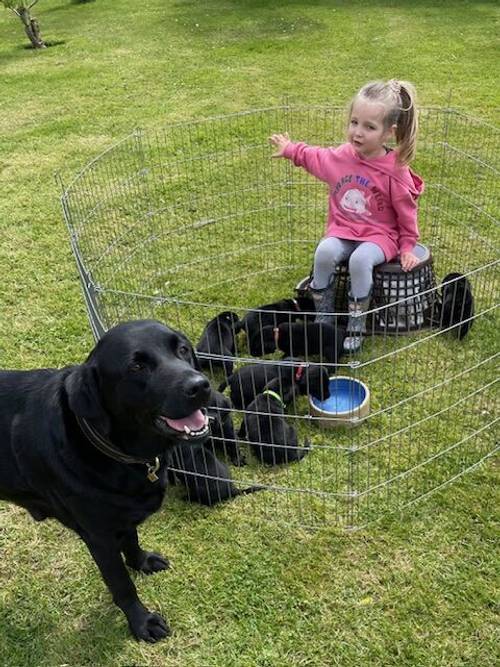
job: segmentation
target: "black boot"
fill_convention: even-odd
[[[335,277],[332,273],[328,286],[321,289],[310,288],[315,306],[316,313],[315,322],[324,322],[335,325],[335,318],[333,314],[335,308],[334,304],[335,298]]]

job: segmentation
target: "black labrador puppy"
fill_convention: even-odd
[[[262,305],[248,311],[242,319],[240,323],[240,328],[244,330],[249,340],[266,326],[271,326],[275,327],[284,322],[293,322],[299,319],[309,319],[313,320],[316,316],[314,302],[311,297],[304,296],[300,296],[294,299],[288,298],[272,303]]]
[[[234,357],[236,346],[236,336],[240,329],[240,322],[237,314],[230,311],[224,311],[208,322],[203,331],[200,339],[196,348],[198,353],[202,353],[199,358],[199,364],[202,369],[209,369],[213,374],[213,369],[219,368],[223,368],[226,374],[230,374],[233,369],[233,362],[231,357]],[[224,358],[218,359],[208,358],[204,358],[203,354],[217,355]]]
[[[270,465],[277,465],[299,461],[310,451],[310,445],[306,442],[304,447],[299,446],[296,430],[288,424],[285,418],[285,402],[292,400],[294,388],[290,389],[288,393],[282,396],[278,393],[280,390],[279,379],[271,381],[259,395],[249,405],[245,414],[238,434],[242,438],[246,438],[253,453],[261,462]]]
[[[323,401],[329,397],[329,375],[326,368],[319,366],[310,366],[295,358],[287,357],[282,361],[290,362],[290,365],[265,363],[257,364],[248,364],[240,368],[219,385],[219,393],[229,386],[233,405],[238,409],[246,408],[263,390],[266,384],[275,379],[279,380],[280,393],[287,393],[292,385],[296,385],[297,392],[302,395],[310,394]]]
[[[135,638],[155,643],[170,632],[161,615],[150,611],[141,603],[126,566],[148,574],[168,568],[168,561],[159,554],[143,550],[139,544],[136,527],[160,507],[165,492],[164,469],[170,452],[176,445],[203,442],[209,435],[208,419],[204,411],[210,396],[210,382],[199,372],[193,349],[184,335],[156,321],[146,320],[119,324],[104,335],[83,364],[64,368],[21,371],[0,371],[0,497],[26,508],[35,519],[55,518],[82,538],[99,568],[116,604],[123,611]]]
[[[211,506],[242,495],[250,494],[263,489],[263,486],[252,486],[241,489],[235,486],[232,481],[229,469],[223,462],[219,460],[209,446],[202,445],[194,446],[180,444],[174,451],[168,470],[173,473],[176,482],[184,485],[187,491],[186,499],[192,502],[197,502],[204,505]]]
[[[474,322],[474,300],[470,283],[466,277],[459,273],[449,273],[443,280],[442,295],[441,318],[440,324],[442,328],[454,327],[450,331],[452,335],[460,339],[464,338],[471,328]]]
[[[271,353],[278,349],[288,356],[308,357],[312,355],[319,356],[322,362],[337,364],[343,352],[343,343],[346,333],[344,328],[323,322],[296,322],[291,324],[287,323],[280,324],[277,328],[267,327],[253,337],[249,344],[249,350],[253,357]]]
[[[211,434],[207,446],[210,444],[213,451],[220,452],[227,456],[233,465],[242,466],[246,463],[243,455],[240,451],[236,438],[232,416],[232,404],[230,399],[218,391],[212,389],[209,401],[208,410],[208,414]]]

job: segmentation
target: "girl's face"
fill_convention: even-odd
[[[396,127],[395,125],[386,130],[384,126],[385,107],[380,103],[359,99],[354,102],[349,123],[348,132],[348,140],[360,156],[365,159],[376,158],[385,155],[384,143],[393,135]]]

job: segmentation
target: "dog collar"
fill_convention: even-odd
[[[92,426],[82,417],[75,415],[77,421],[82,431],[91,444],[95,446],[102,453],[115,460],[122,463],[133,464],[141,464],[146,466],[147,470],[147,477],[151,483],[159,479],[156,473],[160,467],[160,462],[158,457],[154,458],[154,462],[130,456],[115,448],[111,442],[105,438]]]
[[[295,376],[295,381],[298,382],[300,381],[303,375],[304,369],[305,367],[302,365],[297,368]]]
[[[286,407],[280,395],[272,390],[265,390],[261,393],[264,395],[268,395],[276,399],[283,408],[287,408]]]

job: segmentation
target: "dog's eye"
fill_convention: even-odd
[[[179,345],[178,352],[179,354],[184,357],[190,356],[190,349],[185,345],[181,345],[180,347]]]
[[[146,364],[139,362],[135,362],[129,365],[129,370],[132,372],[136,373],[142,371],[146,368]]]

